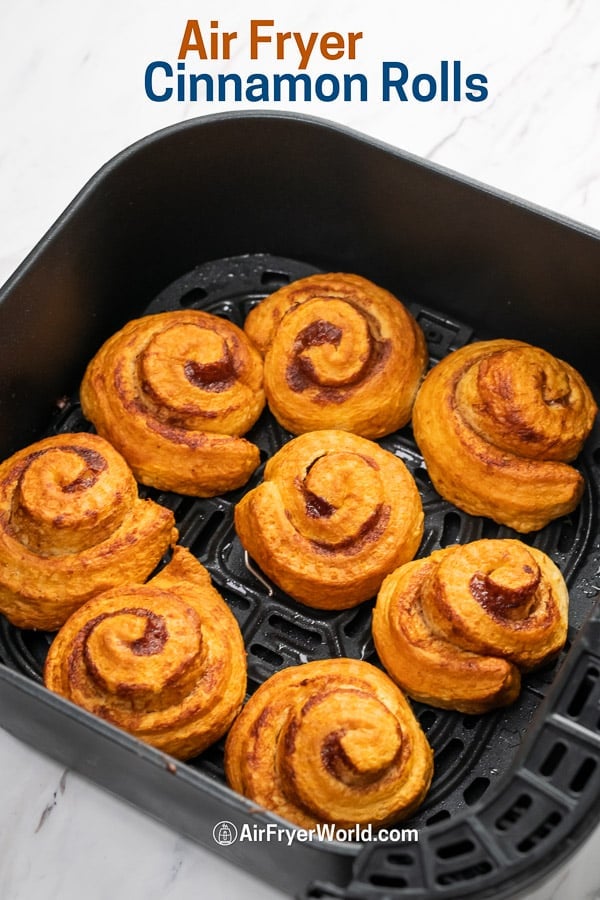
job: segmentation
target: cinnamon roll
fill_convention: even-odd
[[[449,547],[401,567],[386,578],[379,593],[373,616],[373,635],[378,655],[389,674],[409,696],[432,705],[473,714],[512,703],[520,693],[521,673],[541,666],[553,659],[564,646],[567,634],[568,594],[564,579],[556,566],[544,553],[517,540],[496,539]]]
[[[265,402],[262,380],[262,360],[242,331],[229,321],[192,309],[155,314],[131,321],[104,344],[88,366],[80,389],[83,412],[100,433],[122,453],[140,482],[160,489],[198,496],[212,496],[239,487],[245,483],[259,463],[259,449],[242,437],[259,417]]]
[[[429,788],[433,772],[432,751],[404,696],[384,673],[367,663],[348,659],[328,659],[285,669],[270,677],[249,700],[227,736],[224,767],[230,787],[269,810],[302,827],[311,828],[320,823],[332,823],[340,827],[369,824],[378,827],[407,817],[421,804]]]
[[[292,597],[312,607],[327,609],[345,609],[356,605],[376,593],[385,575],[415,556],[423,533],[423,510],[415,481],[402,461],[373,442],[344,431],[325,430],[305,434],[289,442],[267,462],[263,482],[245,495],[235,508],[235,526],[242,545],[272,580]]]
[[[246,333],[265,357],[265,389],[270,409],[281,424],[294,434],[320,429],[344,429],[368,438],[381,437],[401,427],[409,420],[415,395],[426,366],[427,354],[423,332],[401,302],[388,291],[357,275],[337,273],[308,276],[284,287],[272,294],[251,311],[244,326]]]
[[[581,500],[584,484],[581,474],[567,463],[577,456],[592,427],[597,410],[593,396],[580,374],[569,365],[541,349],[519,341],[500,339],[470,344],[452,353],[431,370],[419,390],[413,413],[413,430],[434,486],[443,497],[468,513],[487,516],[520,532],[529,532],[543,527],[552,519],[572,511]]]
[[[168,548],[177,538],[173,513],[153,502],[139,498],[135,479],[121,456],[101,437],[84,432],[49,437],[19,451],[0,465],[0,610],[16,627],[52,630],[59,628],[71,613],[95,594],[132,579],[141,581],[149,576]]]
[[[69,618],[51,645],[45,665],[44,682],[49,689],[146,742],[183,760],[201,752],[225,733],[241,707],[246,689],[246,659],[242,636],[234,616],[213,586],[205,568],[184,548],[176,546],[171,562],[147,584],[129,584],[108,591],[86,603]]]

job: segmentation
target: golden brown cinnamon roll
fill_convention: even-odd
[[[349,608],[374,595],[386,574],[415,555],[423,533],[423,510],[415,481],[402,461],[376,444],[348,432],[331,430],[308,433],[289,442],[267,462],[263,482],[244,496],[235,508],[235,526],[242,545],[273,581],[294,598],[312,607],[331,609]]]
[[[306,277],[278,290],[251,311],[244,326],[246,333],[265,356],[265,390],[270,408],[279,422],[292,433],[298,434],[317,429],[344,429],[368,438],[381,437],[401,427],[409,420],[415,395],[426,366],[427,350],[421,329],[399,300],[386,290],[357,275],[332,273]]]
[[[431,749],[405,698],[386,675],[368,663],[347,659],[328,659],[285,669],[270,677],[249,700],[231,729],[226,742],[225,769],[230,787],[269,810],[302,827],[310,828],[319,823],[332,823],[340,827],[370,824],[377,827],[405,818],[421,804],[429,788],[433,769]]]
[[[580,500],[584,487],[582,476],[567,463],[576,457],[592,427],[597,408],[590,390],[575,369],[543,350],[519,341],[499,339],[468,345],[449,355],[431,370],[419,390],[413,413],[414,433],[435,489],[446,499],[468,513],[487,516],[520,532],[527,532],[541,528],[551,520],[573,510]]]
[[[177,538],[172,512],[151,501],[139,499],[135,479],[121,456],[102,437],[84,433],[58,435],[42,440],[18,452],[0,465],[0,610],[18,627],[56,630],[77,607],[96,594],[129,580],[143,580],[149,576],[167,549]]]
[[[161,489],[199,496],[211,496],[242,486],[259,463],[259,449],[241,436],[256,422],[264,406],[261,359],[242,331],[227,320],[195,310],[160,313],[131,321],[103,345],[88,366],[81,387],[81,400],[84,413],[102,435],[112,442],[126,459],[139,482]]]
[[[560,571],[545,554],[518,540],[478,540],[470,544],[453,546],[433,553],[430,557],[406,564],[386,578],[379,593],[373,616],[373,636],[379,657],[392,678],[413,698],[439,707],[455,709],[468,713],[479,713],[514,702],[519,693],[522,673],[541,666],[557,655],[564,645],[567,633],[568,592]]]
[[[205,568],[184,548],[176,546],[171,562],[146,585],[131,584],[112,589],[86,603],[69,618],[51,645],[45,665],[44,682],[49,689],[150,744],[183,760],[196,755],[224,734],[241,707],[246,689],[246,659],[242,636],[234,616],[213,586]]]

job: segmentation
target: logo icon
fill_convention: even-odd
[[[216,843],[222,846],[229,846],[234,843],[237,839],[238,834],[236,826],[230,821],[225,820],[216,824],[213,830],[213,837]]]

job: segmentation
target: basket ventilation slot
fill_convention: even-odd
[[[597,683],[600,673],[596,667],[589,667],[579,685],[567,709],[567,714],[572,718],[576,719],[580,716],[586,705]]]
[[[564,743],[559,741],[553,746],[540,767],[540,772],[543,776],[548,777],[552,775],[563,760],[568,751],[567,747]]]
[[[591,757],[587,757],[579,767],[569,786],[570,791],[576,794],[582,793],[588,784],[597,769],[597,760]]]
[[[472,806],[478,802],[487,790],[491,782],[489,778],[481,776],[479,776],[472,781],[463,792],[463,796],[467,805]]]
[[[563,817],[558,811],[553,811],[525,838],[517,844],[517,849],[524,854],[529,853],[537,848],[540,843],[548,838],[551,833],[561,822]]]
[[[444,873],[437,877],[436,883],[441,886],[446,886],[481,878],[487,875],[495,869],[489,861],[485,860],[460,870]]]
[[[179,300],[180,306],[184,308],[192,307],[198,304],[208,296],[208,292],[204,289],[200,287],[196,287],[181,295]]]
[[[497,830],[503,832],[507,831],[517,824],[524,814],[529,810],[532,805],[533,801],[531,796],[527,794],[521,794],[503,815],[496,820],[495,825]]]
[[[289,274],[282,272],[268,270],[264,270],[260,278],[261,284],[273,289],[277,289],[290,283],[291,280]]]

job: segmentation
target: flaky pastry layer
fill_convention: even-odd
[[[244,327],[246,333],[265,358],[265,390],[270,408],[279,422],[292,433],[298,434],[317,429],[344,429],[368,438],[381,437],[403,426],[409,419],[416,392],[426,367],[427,355],[425,340],[421,329],[402,303],[388,291],[357,275],[340,273],[307,276],[282,288],[267,298],[248,314]]]
[[[479,540],[437,551],[429,557],[407,563],[386,578],[379,593],[373,616],[373,635],[378,655],[389,674],[413,698],[432,705],[472,713],[479,713],[512,703],[520,693],[521,673],[544,665],[559,653],[566,641],[568,620],[568,592],[560,571],[546,554],[517,540]]]
[[[257,466],[260,458],[258,448],[242,437],[257,420],[265,404],[261,358],[242,331],[226,319],[196,310],[190,309],[156,314],[131,321],[105,343],[88,365],[80,390],[83,413],[101,433],[122,453],[140,482],[161,489],[197,496],[212,496],[242,486]]]
[[[244,496],[235,508],[235,526],[242,545],[272,580],[294,598],[312,607],[331,609],[349,608],[375,595],[386,574],[416,555],[423,532],[423,509],[414,479],[402,461],[373,442],[344,431],[325,430],[304,434],[285,445],[266,464],[263,482]]]
[[[166,551],[177,539],[173,513],[152,501],[139,499],[135,479],[121,455],[104,438],[88,433],[70,433],[46,438],[19,451],[0,465],[0,611],[19,627],[57,630],[72,612],[96,594],[131,580],[142,581],[149,576]]]
[[[154,746],[178,758],[187,759],[201,752],[224,734],[239,711],[246,691],[246,656],[240,628],[223,599],[212,586],[209,574],[188,550],[177,546],[168,565],[146,585],[130,584],[106,592],[78,609],[61,629],[50,647],[43,676],[47,688]]]
[[[405,697],[385,674],[368,663],[347,659],[329,659],[287,668],[270,677],[252,696],[231,729],[226,742],[225,771],[231,787],[267,809],[306,829],[321,823],[333,823],[340,827],[371,824],[376,827],[405,818],[421,804],[430,786],[433,770],[433,753]]]
[[[470,514],[487,516],[522,533],[540,529],[553,519],[572,511],[580,501],[584,486],[582,475],[567,463],[577,456],[592,427],[597,410],[592,394],[581,376],[569,365],[541,349],[519,341],[500,339],[467,345],[446,357],[429,372],[418,393],[413,412],[413,431],[435,488],[443,497]]]

